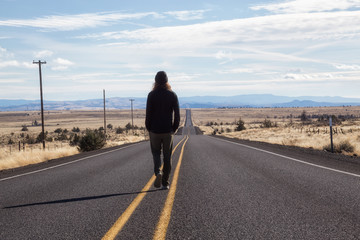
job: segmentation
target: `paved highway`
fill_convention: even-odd
[[[149,142],[144,142],[113,149],[109,151],[102,151],[20,169],[14,171],[0,173],[0,239],[181,239],[360,239],[360,165],[355,163],[338,161],[327,156],[309,154],[305,152],[227,140],[208,136],[198,135],[191,123],[191,115],[188,109],[185,126],[174,139],[173,167],[170,190],[158,190],[153,187],[153,165]]]

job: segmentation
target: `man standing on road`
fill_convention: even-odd
[[[166,72],[160,71],[156,74],[153,89],[148,95],[146,110],[146,117],[145,124],[150,136],[150,142],[154,163],[154,171],[156,178],[154,186],[159,189],[162,183],[163,189],[169,189],[169,177],[171,170],[171,159],[173,143],[173,135],[179,126],[180,119],[179,106],[177,95],[171,89],[171,87],[168,82],[168,78]],[[161,150],[163,153],[163,172],[160,171],[161,163]]]

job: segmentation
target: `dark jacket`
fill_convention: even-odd
[[[175,132],[179,126],[180,119],[179,106],[177,95],[173,91],[162,88],[159,88],[152,91],[148,94],[146,110],[146,118],[145,123],[146,127],[149,132],[158,133],[166,133]],[[174,115],[174,121],[173,118],[173,113]]]

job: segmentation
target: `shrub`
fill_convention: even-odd
[[[126,124],[125,128],[128,130],[132,129],[132,127],[131,123],[127,123],[129,124]]]
[[[306,122],[309,121],[309,117],[305,114],[307,114],[305,110],[304,110],[300,116],[300,118],[302,122]]]
[[[41,143],[45,137],[46,140],[48,134],[47,130],[44,134],[45,135],[43,139],[43,137],[42,132],[40,133],[39,134],[37,137],[35,142],[37,143]]]
[[[329,125],[329,118],[330,116],[326,114],[325,114],[318,116],[318,117],[317,121],[318,125],[327,126]],[[332,119],[332,122],[333,126],[337,125],[341,125],[342,121],[337,117],[335,115],[331,115]]]
[[[76,133],[80,132],[80,128],[78,127],[73,127],[72,132],[76,132]]]
[[[125,131],[120,127],[116,128],[116,134],[121,134]]]
[[[57,128],[54,132],[58,134],[62,133],[63,131],[61,128]]]
[[[237,126],[235,129],[235,131],[239,131],[246,130],[245,123],[241,118],[236,122]]]
[[[60,133],[56,139],[58,141],[68,140],[67,136],[65,132],[64,131],[61,135]]]
[[[112,124],[108,124],[107,127],[109,129],[113,129],[113,125]]]
[[[262,128],[267,128],[278,127],[277,123],[276,122],[274,123],[270,121],[272,120],[269,120],[265,119],[264,122],[259,126]]]
[[[85,134],[85,135],[80,138],[78,147],[79,151],[83,152],[95,150],[100,149],[105,145],[105,136],[103,132],[96,130],[86,129]]]
[[[333,149],[335,153],[339,153],[346,152],[350,153],[354,152],[354,146],[347,140],[343,141],[338,144],[335,144],[333,145]],[[324,145],[323,150],[330,152],[331,152],[331,144],[329,144],[325,146]]]
[[[76,134],[75,134],[71,137],[70,142],[70,146],[75,146],[79,145],[80,140],[80,136]]]
[[[217,134],[219,130],[218,130],[216,127],[212,133],[212,135],[216,135]]]
[[[27,133],[26,139],[25,137],[24,143],[30,144],[34,144],[36,142],[34,138],[35,137],[33,137],[28,134]]]
[[[28,129],[26,125],[23,125],[21,131],[28,131]]]
[[[340,142],[339,147],[340,152],[343,151],[348,152],[350,153],[354,151],[354,146],[352,145],[351,144],[349,141],[345,140],[345,141]]]
[[[16,143],[10,138],[8,142],[9,145]]]

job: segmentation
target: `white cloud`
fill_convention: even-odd
[[[12,53],[6,50],[8,49],[4,48],[3,49],[0,45],[0,57],[9,58],[13,57],[13,53]]]
[[[282,76],[282,79],[287,80],[290,82],[333,82],[340,83],[345,81],[350,82],[358,82],[360,70],[356,72],[325,72],[300,74],[292,73],[288,73]]]
[[[49,50],[45,50],[37,52],[34,54],[35,58],[40,58],[51,57],[53,54],[53,52]]]
[[[212,22],[182,26],[169,27],[149,28],[130,31],[108,32],[97,34],[81,36],[83,38],[90,38],[112,40],[116,40],[122,43],[120,47],[127,43],[127,46],[157,48],[174,48],[187,50],[189,49],[213,47],[237,47],[241,43],[245,43],[257,41],[266,42],[275,42],[284,41],[291,42],[299,40],[335,40],[347,38],[354,38],[360,36],[360,11],[343,12],[308,13],[268,16]]]
[[[165,14],[172,16],[179,20],[183,21],[194,20],[202,19],[204,18],[203,14],[208,11],[206,10],[194,10],[190,11],[173,11],[165,12]]]
[[[131,14],[121,13],[111,13],[104,12],[100,13],[93,13],[73,15],[59,15],[47,16],[39,18],[31,19],[16,19],[4,20],[0,21],[0,26],[17,27],[29,27],[40,28],[44,30],[51,31],[66,31],[75,30],[83,28],[95,27],[109,25],[123,20],[138,19],[143,18],[149,16],[158,16],[159,14],[154,12],[138,13]]]
[[[74,63],[66,59],[60,58],[58,58],[53,60],[54,65],[51,69],[55,71],[59,71],[66,70],[71,66],[75,64]]]
[[[31,69],[36,68],[39,66],[35,64],[32,63],[34,62],[22,62],[22,66],[24,66],[26,68]]]
[[[62,65],[69,66],[74,64],[74,63],[66,59],[60,58],[58,58],[54,60],[54,62],[60,65]]]
[[[232,53],[230,51],[226,51],[223,50],[219,51],[215,54],[215,58],[220,60],[225,59],[232,59],[233,57],[232,58]]]
[[[26,81],[23,79],[16,79],[13,78],[9,79],[0,79],[0,83],[2,84],[5,83],[3,84],[7,84],[10,83],[8,84],[17,83],[23,83]]]
[[[16,67],[20,66],[20,63],[18,61],[14,60],[9,60],[11,61],[0,61],[0,68],[11,67]]]
[[[335,64],[334,67],[341,70],[360,70],[360,65],[351,65],[339,64]]]
[[[360,4],[359,0],[292,0],[294,1],[289,1],[278,3],[274,3],[258,5],[251,7],[252,10],[266,10],[271,12],[280,13],[297,13],[314,12],[318,12],[338,10],[344,10],[352,8],[359,8]]]
[[[228,73],[232,74],[245,73],[255,73],[256,71],[255,69],[251,68],[236,68],[227,70],[221,71],[218,72],[224,74],[230,74]]]

